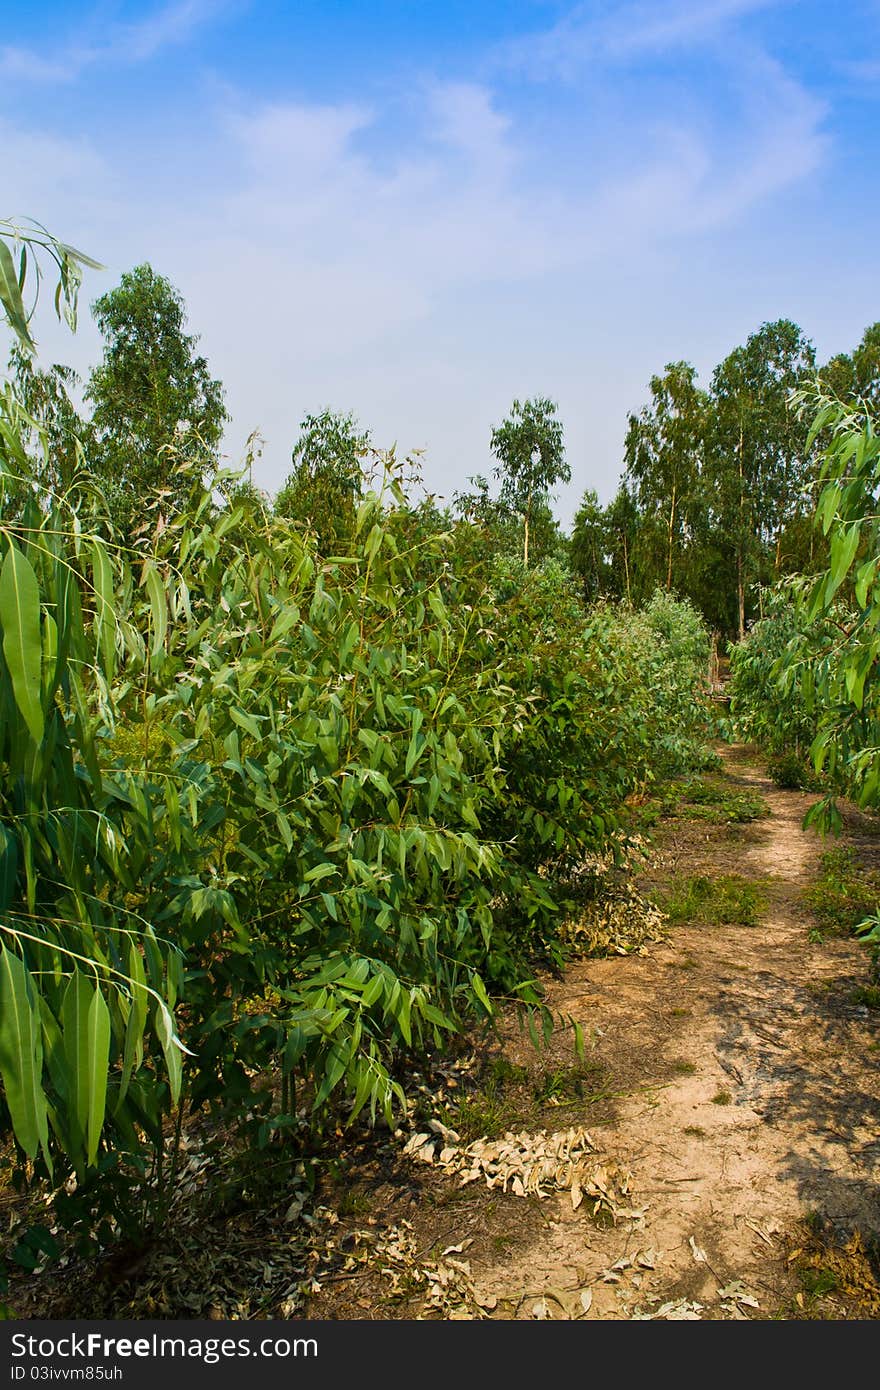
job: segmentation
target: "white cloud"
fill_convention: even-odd
[[[230,8],[230,0],[173,0],[169,4],[135,22],[110,25],[99,39],[72,42],[47,55],[15,46],[0,46],[0,78],[12,82],[18,81],[54,84],[77,80],[87,69],[100,64],[133,64],[149,60],[167,47],[186,42],[197,32]]]
[[[256,425],[268,436],[261,481],[276,487],[285,473],[298,419],[324,404],[357,411],[385,443],[429,444],[451,472],[440,489],[450,493],[471,472],[487,468],[485,437],[513,394],[557,390],[554,381],[578,376],[563,360],[591,335],[581,307],[590,294],[612,321],[651,260],[741,223],[761,204],[818,168],[826,152],[822,106],[781,66],[755,46],[737,45],[734,61],[713,46],[724,28],[757,8],[757,0],[686,3],[630,6],[593,25],[594,83],[577,118],[589,133],[596,82],[614,91],[623,64],[649,45],[709,45],[713,79],[674,104],[619,99],[626,121],[601,125],[602,165],[558,159],[552,136],[532,127],[499,69],[491,82],[432,80],[412,88],[405,127],[387,135],[401,109],[373,94],[369,101],[257,100],[230,89],[176,138],[198,180],[186,181],[175,149],[157,146],[149,165],[134,164],[105,132],[89,140],[11,128],[0,131],[6,153],[6,198],[110,265],[110,276],[86,282],[89,299],[145,257],[181,288],[211,367],[226,382],[235,423],[228,445],[234,458]],[[192,3],[174,6],[106,40],[137,61],[193,32],[217,7]],[[87,330],[72,352],[48,331],[46,342],[85,369],[96,342]],[[543,287],[557,277],[571,285],[570,301],[542,302]],[[544,60],[564,49],[558,29],[548,36]],[[593,363],[606,391],[626,388]],[[468,431],[480,420],[479,446],[467,446]]]
[[[648,54],[668,53],[712,44],[749,15],[778,6],[787,0],[637,0],[633,3],[608,7],[588,3],[577,5],[548,30],[517,38],[500,45],[496,56],[500,65],[522,69],[534,78],[573,78],[585,71],[629,60]]]

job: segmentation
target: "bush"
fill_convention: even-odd
[[[790,581],[773,590],[765,590],[762,598],[765,616],[753,625],[743,640],[732,647],[730,654],[730,706],[732,726],[735,737],[758,744],[774,755],[791,755],[796,760],[805,755],[816,734],[816,718],[809,698],[810,688],[804,679],[807,636],[809,629],[797,604],[797,590]],[[787,674],[783,675],[781,663],[788,660]]]

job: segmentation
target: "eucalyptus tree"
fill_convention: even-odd
[[[880,404],[880,322],[876,322],[866,328],[861,341],[852,354],[841,353],[832,358],[818,373],[825,390],[829,390],[843,402],[862,401],[876,412]]]
[[[515,398],[509,415],[491,434],[490,448],[498,463],[493,473],[501,482],[501,500],[523,518],[523,563],[528,568],[530,548],[530,530],[537,511],[542,503],[546,508],[550,490],[559,482],[569,482],[571,475],[565,456],[562,425],[556,414],[557,405],[547,398],[537,397],[521,402]]]
[[[731,548],[737,631],[740,640],[745,632],[748,589],[761,578],[783,573],[782,537],[797,514],[809,508],[810,461],[805,429],[790,406],[791,393],[815,373],[815,355],[812,344],[793,321],[782,319],[762,326],[722,361],[713,373],[706,430],[705,474],[710,487],[710,524]]]
[[[88,433],[87,422],[81,418],[72,396],[82,382],[71,367],[58,363],[39,367],[31,353],[16,344],[10,356],[9,371],[18,398],[27,414],[35,423],[22,431],[30,466],[28,482],[35,480],[47,506],[59,496],[69,496],[76,481],[82,480],[86,468],[82,441]]]
[[[222,384],[211,376],[207,360],[196,352],[198,337],[186,333],[186,309],[181,295],[169,281],[145,263],[122,275],[119,285],[95,301],[91,310],[104,339],[103,360],[90,374],[85,395],[93,406],[90,454],[94,471],[106,490],[112,520],[127,534],[139,528],[150,508],[159,508],[162,513],[177,511],[191,491],[218,468],[220,441],[227,418]]]
[[[326,408],[317,415],[307,414],[300,424],[300,434],[292,450],[292,470],[275,499],[274,510],[280,516],[307,522],[315,533],[322,547],[333,546],[350,532],[364,487],[364,463],[371,451],[370,433],[361,427],[352,413],[342,414]]]
[[[653,376],[650,383],[651,401],[637,414],[630,414],[624,450],[626,477],[643,518],[655,518],[657,528],[662,534],[662,569],[658,578],[667,591],[672,591],[676,562],[681,559],[689,538],[689,517],[700,482],[700,467],[707,407],[706,393],[696,386],[696,369],[685,361],[667,364],[662,374]]]

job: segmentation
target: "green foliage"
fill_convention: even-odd
[[[20,349],[29,355],[36,347],[31,331],[31,323],[38,299],[42,270],[40,259],[41,253],[53,261],[58,273],[53,305],[59,318],[64,319],[72,330],[76,327],[78,294],[84,266],[102,270],[98,262],[54,237],[40,224],[29,219],[15,221],[0,218],[0,307]],[[33,284],[30,307],[25,303],[29,290],[29,277]]]
[[[514,400],[510,414],[501,425],[492,431],[490,448],[499,463],[495,471],[502,484],[501,498],[504,504],[523,517],[523,563],[528,568],[530,551],[530,528],[534,508],[558,482],[569,482],[571,470],[565,460],[562,425],[556,416],[556,404],[547,398],[533,398],[522,402]]]
[[[292,451],[293,470],[275,499],[275,511],[280,515],[305,522],[315,530],[322,553],[335,554],[344,549],[351,532],[357,506],[363,492],[363,461],[371,451],[369,432],[362,431],[351,413],[344,416],[326,409],[317,416],[307,415],[300,424],[301,434]]]
[[[674,782],[665,788],[661,808],[663,814],[691,820],[703,820],[714,823],[724,824],[752,822],[767,815],[769,811],[766,801],[757,793],[745,791],[741,792],[732,791],[729,784],[691,778],[684,781]]]
[[[730,651],[730,707],[733,732],[740,739],[758,744],[774,755],[793,754],[796,758],[809,747],[816,734],[816,718],[810,673],[815,663],[813,658],[831,633],[810,628],[798,603],[798,588],[784,583],[776,589],[764,591],[762,602],[764,615]]]
[[[765,890],[752,880],[735,875],[723,875],[711,878],[705,875],[696,875],[673,880],[662,906],[673,923],[701,922],[714,925],[731,925],[754,926],[758,924],[761,911],[766,904],[767,896]]]
[[[662,376],[653,376],[650,383],[652,402],[637,415],[630,414],[624,450],[627,481],[632,487],[643,516],[659,516],[661,525],[656,552],[657,565],[654,581],[669,590],[673,588],[673,574],[677,573],[686,535],[693,531],[693,510],[698,501],[699,462],[705,435],[706,396],[696,385],[696,371],[689,363],[679,362],[667,365]]]
[[[827,393],[841,401],[864,401],[875,414],[880,402],[880,321],[866,327],[861,341],[852,354],[838,354],[820,371],[819,377]]]
[[[711,728],[706,694],[710,641],[706,627],[696,610],[688,603],[658,589],[644,609],[635,612],[623,605],[598,604],[591,610],[588,639],[595,662],[595,684],[615,724],[610,747],[621,750],[630,778],[630,791],[643,790],[653,781],[690,771],[702,762],[704,742]]]
[[[718,529],[728,538],[732,551],[737,607],[737,635],[744,637],[746,614],[746,587],[761,581],[761,556],[776,548],[775,572],[779,574],[778,551],[781,531],[802,504],[801,494],[809,464],[809,446],[805,444],[804,432],[789,404],[789,395],[815,367],[814,350],[797,325],[787,320],[764,324],[716,368],[712,378],[707,479]]]
[[[509,562],[522,559],[525,532],[524,519],[502,496],[491,497],[489,482],[481,474],[469,478],[470,490],[453,494],[452,512],[455,519],[455,541],[457,554],[490,563],[503,559]],[[564,546],[559,527],[546,500],[540,497],[533,501],[529,522],[529,556],[531,565],[539,565],[559,558]]]
[[[771,757],[768,761],[768,773],[776,786],[783,789],[814,791],[818,790],[822,784],[812,767],[803,756],[796,753],[786,752]]]
[[[330,467],[350,503],[332,552],[316,516],[287,517],[235,476],[210,472],[223,415],[220,391],[183,331],[183,305],[170,285],[142,266],[95,306],[108,348],[90,382],[95,434],[73,452],[105,475],[119,468],[123,491],[110,499],[111,523],[156,505],[156,522],[139,537],[136,567],[110,540],[99,496],[48,485],[28,463],[34,440],[60,471],[48,408],[39,419],[9,385],[0,406],[0,1125],[15,1138],[22,1174],[77,1184],[55,1198],[62,1220],[99,1221],[99,1232],[161,1221],[176,1162],[174,1143],[186,1110],[210,1106],[244,1125],[255,1149],[300,1132],[303,1111],[318,1129],[332,1111],[394,1121],[400,1059],[442,1043],[466,1018],[492,1019],[494,991],[536,1007],[535,959],[559,960],[568,881],[584,860],[619,855],[631,795],[666,770],[685,766],[707,721],[701,703],[709,640],[693,608],[660,594],[640,614],[605,604],[586,614],[566,569],[552,559],[530,568],[500,548],[492,562],[469,530],[409,501],[392,457],[377,491],[364,491],[353,472],[366,437],[328,415],[306,421],[296,457],[302,479]],[[526,402],[496,435],[508,499],[534,527],[546,488],[564,475],[560,428],[549,402]]]
[[[877,912],[880,899],[880,877],[866,870],[855,851],[848,847],[838,846],[823,853],[820,860],[820,871],[816,881],[804,893],[805,901],[816,921],[819,936],[855,934],[863,921]]]
[[[180,295],[167,279],[145,264],[123,275],[119,285],[95,301],[91,309],[104,339],[103,361],[90,374],[85,396],[92,402],[90,466],[102,483],[114,522],[126,537],[150,522],[151,508],[164,515],[183,506],[194,488],[197,495],[204,474],[217,469],[219,444],[226,419],[221,382],[211,378],[206,358],[196,354],[197,339],[185,333],[185,308]]]
[[[805,621],[829,629],[829,639],[821,658],[808,673],[816,720],[816,735],[811,749],[817,771],[825,771],[833,786],[841,788],[861,805],[871,807],[880,803],[880,684],[875,676],[880,649],[880,548],[878,544],[878,494],[880,490],[880,446],[870,410],[862,402],[850,407],[816,389],[798,396],[802,408],[814,414],[809,437],[829,439],[822,458],[817,516],[828,544],[825,566],[804,596]],[[837,821],[832,796],[828,796],[811,813],[813,821],[827,825]],[[784,660],[785,674],[798,666],[797,652]]]
[[[125,900],[136,888],[136,865],[152,837],[146,810],[102,773],[100,748],[113,726],[115,649],[97,621],[105,585],[124,581],[125,569],[101,541],[78,530],[75,516],[58,506],[45,513],[38,489],[10,523],[0,502],[0,842],[0,989],[1,999],[0,1066],[9,1121],[22,1154],[47,1175],[71,1166],[81,1180],[97,1164],[102,1143],[138,1151],[138,1130],[158,1138],[159,1113],[179,1092],[180,1054],[170,1013],[180,976],[178,955]],[[17,504],[21,496],[18,449],[23,413],[9,390],[0,399],[0,499],[8,470],[14,475]]]

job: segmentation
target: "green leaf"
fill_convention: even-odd
[[[857,550],[861,533],[859,525],[854,523],[842,531],[836,532],[832,538],[828,581],[825,594],[826,605],[843,582],[851,566]]]
[[[110,1014],[100,989],[96,985],[88,1014],[87,1053],[89,1071],[87,1133],[87,1163],[90,1167],[95,1163],[103,1125],[106,1106],[110,1040]]]
[[[106,549],[100,541],[96,540],[92,544],[92,570],[96,604],[95,611],[95,624],[105,671],[108,676],[112,676],[115,668],[115,615],[112,570]]]
[[[48,1117],[46,1097],[42,1085],[42,1035],[39,1015],[34,1005],[34,987],[21,960],[4,945],[0,945],[0,1075],[3,1079],[7,1104],[16,1140],[29,1158],[34,1159],[41,1144],[45,1153],[48,1148]]]
[[[325,878],[331,876],[337,872],[337,866],[333,863],[325,861],[314,866],[305,873],[303,877],[305,882],[314,882]]]
[[[5,911],[13,901],[15,894],[18,866],[18,849],[16,837],[4,825],[0,824],[0,912]]]
[[[121,1104],[125,1097],[133,1070],[141,1065],[143,1057],[143,1038],[149,1010],[149,998],[146,987],[146,979],[142,957],[136,944],[132,941],[129,951],[129,970],[131,997],[123,1050],[123,1068],[117,1104]]]
[[[182,1047],[176,1035],[171,1014],[164,1002],[157,999],[155,1011],[155,1028],[165,1059],[172,1099],[176,1105],[179,1099],[182,1082]]]
[[[92,1068],[90,1058],[90,1009],[96,989],[95,983],[78,970],[74,970],[67,987],[61,1007],[64,1052],[69,1080],[69,1099],[71,1128],[77,1147],[86,1153],[88,1144],[89,1119],[91,1107]]]
[[[10,674],[15,701],[35,742],[39,743],[43,737],[44,721],[41,698],[42,641],[40,619],[40,591],[35,574],[25,555],[14,546],[10,546],[0,570],[0,623],[3,629],[3,651]]]
[[[477,999],[481,1003],[488,1014],[493,1014],[493,1007],[481,977],[473,971],[470,977],[470,982]]]
[[[21,346],[26,352],[32,352],[35,345],[29,329],[18,277],[10,250],[5,241],[0,238],[0,300],[10,325],[18,338]]]
[[[144,566],[144,577],[150,604],[153,632],[152,655],[154,659],[163,654],[167,625],[167,604],[165,588],[156,566],[151,559]]]

